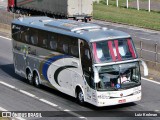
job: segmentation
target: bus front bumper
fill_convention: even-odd
[[[129,103],[137,101],[140,101],[141,99],[141,91],[140,93],[133,95],[124,97],[116,98],[101,99],[96,99],[98,100],[94,102],[95,104],[95,106],[101,107],[105,106],[109,106],[121,104]]]

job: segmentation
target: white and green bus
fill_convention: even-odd
[[[15,72],[21,76],[26,78],[30,83],[38,87],[42,85],[48,86],[61,92],[74,97],[78,100],[80,104],[87,102],[92,104],[96,106],[107,106],[119,104],[132,102],[141,100],[141,79],[140,64],[142,64],[144,68],[144,74],[147,75],[148,71],[146,64],[142,60],[138,59],[137,53],[130,35],[126,33],[119,31],[102,27],[94,24],[88,23],[84,23],[76,21],[70,20],[59,20],[53,19],[46,17],[28,17],[24,18],[20,18],[13,21],[11,26],[12,28],[13,52],[13,56]]]

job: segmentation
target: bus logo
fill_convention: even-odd
[[[121,93],[120,96],[123,97],[123,93]]]

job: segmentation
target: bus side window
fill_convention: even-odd
[[[64,53],[63,47],[64,41],[65,43],[63,35],[59,35],[58,33],[57,38],[57,42],[58,46],[57,44],[58,48],[57,46],[57,51],[61,53]]]
[[[79,58],[79,54],[78,43],[78,39],[74,38],[71,37],[69,41],[69,54],[72,56]]]
[[[55,41],[50,41],[50,49],[55,50],[57,49],[57,41],[53,40]]]
[[[57,50],[58,45],[58,41],[56,37],[57,36],[53,34],[49,35],[51,34],[48,35],[52,37],[49,38],[50,42],[49,40],[49,48],[52,50]]]
[[[32,35],[34,36],[31,36],[31,42],[33,45],[37,45],[38,43],[38,37],[36,35]]]
[[[27,27],[22,27],[21,30],[21,41],[25,43],[29,43],[30,37],[29,32],[29,28]]]
[[[27,43],[31,44],[31,45],[35,45],[38,44],[38,30],[35,29],[33,28],[30,28],[30,30],[29,30],[29,34],[27,35],[28,36],[26,40]],[[29,39],[28,38],[29,37]],[[29,36],[28,36],[29,35]]]
[[[68,44],[63,44],[63,52],[68,54]]]
[[[70,37],[63,35],[58,35],[58,51],[64,54],[69,54],[69,51],[70,39],[71,41]]]
[[[30,41],[30,36],[27,34],[25,34],[24,37],[26,43],[29,43]]]
[[[71,54],[76,57],[80,56],[79,55],[79,53],[78,46],[72,46],[71,49]]]
[[[21,29],[22,27],[18,25],[12,25],[12,38],[17,41],[21,41]]]
[[[45,31],[39,31],[38,33],[38,37],[39,43],[38,43],[40,47],[45,48],[47,48],[48,42],[47,43],[48,39],[48,33]]]
[[[47,39],[43,39],[43,47],[46,48],[47,48]]]

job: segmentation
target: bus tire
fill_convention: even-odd
[[[80,105],[84,105],[85,101],[84,103],[84,94],[80,88],[77,90],[77,100]]]
[[[35,72],[33,75],[33,79],[34,85],[38,88],[42,87],[41,86],[39,81],[39,77],[37,73]]]
[[[87,23],[88,21],[87,17],[84,21]]]
[[[27,75],[27,79],[29,83],[29,84],[33,85],[33,79],[31,71],[27,69],[26,73]]]

